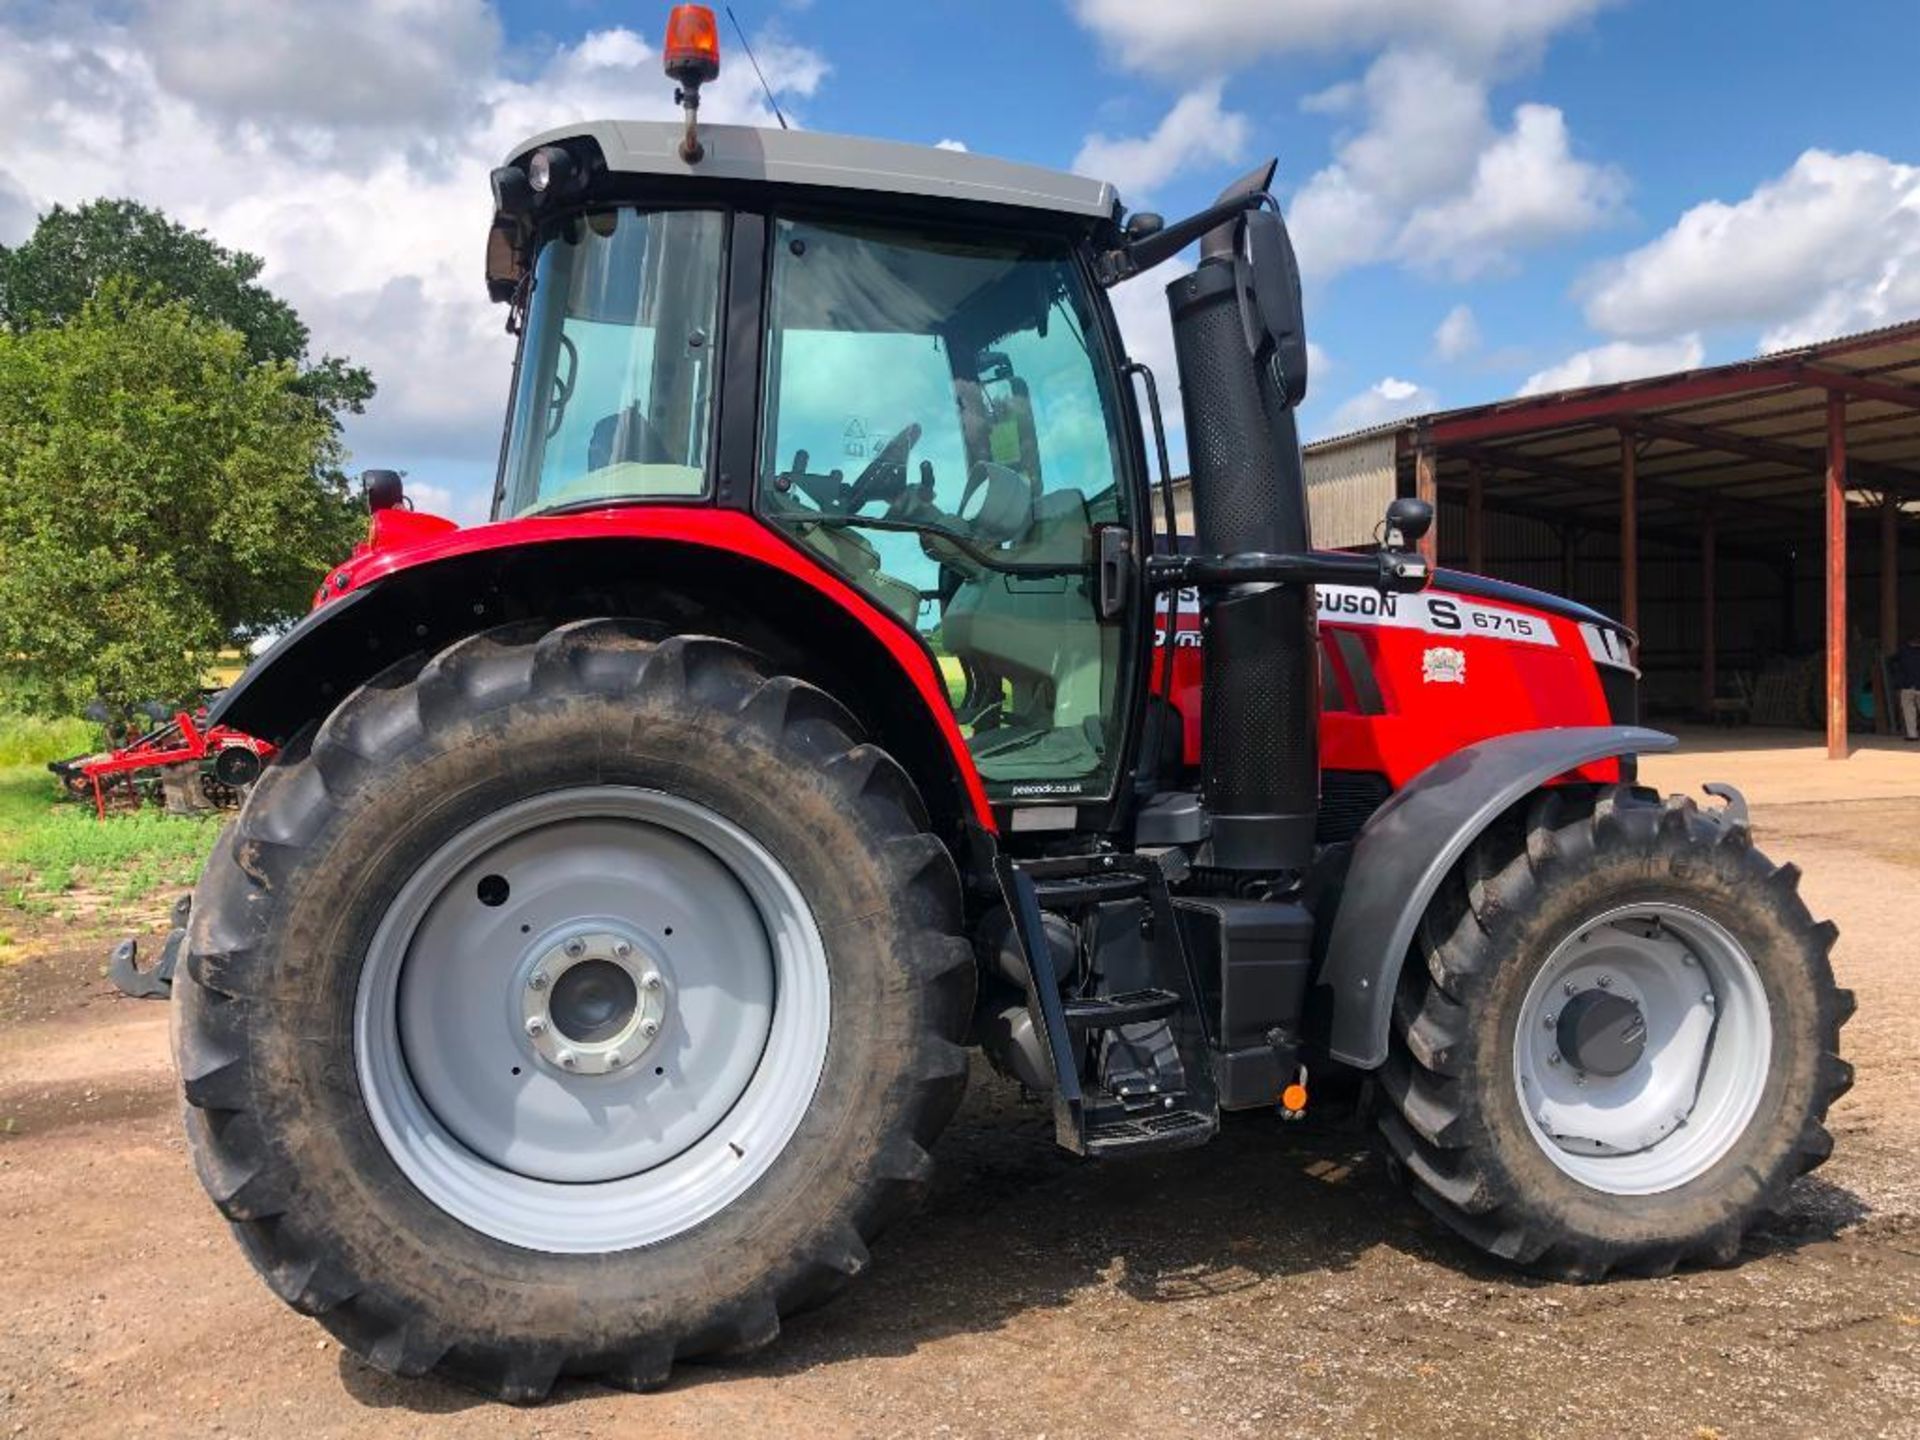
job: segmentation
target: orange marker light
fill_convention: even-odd
[[[1308,1103],[1308,1092],[1306,1086],[1295,1081],[1286,1086],[1282,1093],[1281,1104],[1284,1111],[1296,1114],[1304,1112]]]
[[[705,5],[683,4],[674,6],[669,15],[663,52],[665,74],[683,86],[696,86],[715,79],[721,70],[717,25],[713,11]]]

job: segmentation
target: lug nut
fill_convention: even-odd
[[[624,1058],[618,1050],[607,1052],[605,1061],[609,1069],[617,1068],[624,1063]]]
[[[536,970],[528,978],[529,989],[536,991],[544,990],[549,982],[549,978],[544,970]]]
[[[1606,974],[1602,974],[1597,981],[1598,986],[1603,989],[1611,989],[1613,982],[1612,977]]]
[[[658,991],[663,986],[663,977],[656,971],[647,971],[642,978],[642,987],[649,991]]]
[[[1557,1024],[1557,1014],[1550,1012],[1543,1017],[1543,1025],[1547,1028],[1551,1029]]]
[[[527,1034],[532,1037],[538,1037],[546,1032],[547,1026],[545,1020],[538,1016],[528,1017],[525,1023],[525,1029]]]
[[[1577,987],[1574,981],[1569,980],[1564,983],[1563,990],[1566,995],[1571,996],[1577,993]]]
[[[566,942],[564,948],[566,955],[572,958],[578,958],[585,953],[585,942],[576,938]]]
[[[555,1056],[557,1063],[563,1068],[571,1070],[577,1067],[577,1058],[571,1050],[561,1049]]]
[[[659,1021],[652,1018],[644,1019],[639,1028],[640,1033],[646,1038],[651,1039],[658,1035],[660,1027]]]
[[[1557,1051],[1550,1054],[1548,1058],[1548,1065],[1556,1067],[1562,1063],[1562,1055]]]
[[[632,951],[632,945],[624,939],[616,942],[613,948],[616,956],[623,959],[629,957]]]

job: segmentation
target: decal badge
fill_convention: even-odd
[[[1450,647],[1429,647],[1423,652],[1422,671],[1423,681],[1430,683],[1464,684],[1466,680],[1466,655],[1461,649]]]

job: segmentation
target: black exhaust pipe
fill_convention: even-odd
[[[1224,870],[1270,873],[1303,871],[1312,860],[1318,794],[1316,622],[1308,586],[1246,583],[1204,598],[1203,793],[1212,831],[1203,862]],[[1198,268],[1167,287],[1183,401],[1197,539],[1204,553],[1302,552],[1310,548],[1304,477],[1293,408],[1271,368],[1255,355],[1263,332],[1241,247],[1242,214],[1206,235]],[[1274,169],[1271,162],[1224,192],[1221,200],[1266,192]]]

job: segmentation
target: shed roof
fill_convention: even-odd
[[[1911,321],[1736,362],[1644,379],[1554,392],[1424,415],[1309,445],[1308,458],[1332,459],[1338,452],[1394,432],[1403,460],[1426,447],[1435,453],[1441,486],[1463,484],[1471,467],[1480,466],[1490,504],[1538,511],[1557,520],[1601,522],[1619,514],[1622,436],[1635,447],[1639,515],[1646,524],[1690,525],[1710,510],[1722,534],[1761,543],[1801,536],[1820,525],[1829,394],[1845,397],[1849,491],[1920,501],[1920,321]]]

